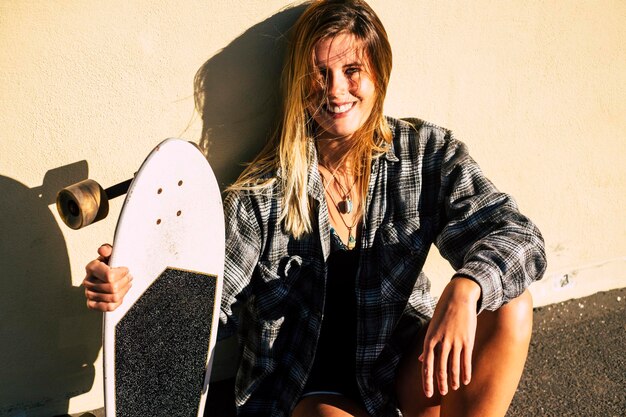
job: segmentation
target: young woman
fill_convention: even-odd
[[[405,121],[383,117],[382,109],[392,64],[391,50],[382,24],[365,1],[313,1],[293,27],[282,82],[282,119],[272,141],[229,190],[225,200],[227,227],[227,251],[220,335],[238,333],[241,356],[236,382],[236,402],[239,415],[272,416],[436,416],[504,416],[517,386],[526,358],[532,327],[532,301],[526,287],[543,273],[546,264],[541,235],[534,225],[519,213],[512,199],[496,190],[468,154],[465,146],[446,130],[416,119]],[[88,265],[84,283],[89,308],[106,311],[117,308],[130,286],[131,277],[126,268],[111,269],[105,264],[111,247],[103,246],[99,258]],[[436,303],[429,293],[429,282],[421,271],[431,244],[435,244],[457,271]]]

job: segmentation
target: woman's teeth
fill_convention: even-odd
[[[338,105],[327,105],[326,107],[327,111],[332,112],[330,113],[338,114],[343,113],[349,110],[354,106],[354,102],[350,103],[349,103],[337,106]]]

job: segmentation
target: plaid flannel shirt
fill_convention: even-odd
[[[402,353],[421,325],[433,315],[435,303],[429,292],[430,283],[421,270],[433,243],[460,275],[473,279],[481,286],[482,294],[479,309],[494,310],[523,292],[531,282],[541,277],[546,267],[543,241],[538,229],[520,213],[511,197],[498,191],[483,174],[462,143],[452,137],[451,132],[416,119],[405,121],[388,118],[394,138],[386,153],[373,161],[365,218],[361,229],[359,270],[356,282],[357,323],[356,379],[363,401],[372,416],[398,416],[394,385],[396,368]],[[313,361],[321,326],[326,284],[326,262],[330,248],[330,224],[314,146],[311,141],[312,159],[308,174],[308,193],[314,208],[314,232],[297,240],[284,233],[278,221],[281,203],[278,185],[262,193],[230,192],[225,199],[226,227],[226,259],[220,333],[222,337],[238,328],[241,357],[236,380],[236,400],[239,416],[289,416],[300,396]]]

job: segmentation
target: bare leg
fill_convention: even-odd
[[[495,416],[504,416],[512,399],[520,379],[526,359],[532,331],[532,298],[528,290],[519,297],[494,312],[485,311],[478,316],[476,337],[472,360],[472,378],[471,383],[447,394],[443,397],[436,395],[429,399],[424,396],[421,380],[421,364],[417,359],[423,347],[421,341],[416,344],[415,349],[404,358],[399,371],[397,383],[398,400],[405,416]],[[426,329],[421,333],[422,341]]]
[[[418,359],[423,349],[424,340],[428,326],[424,326],[418,334],[416,342],[404,355],[400,363],[396,383],[396,391],[400,408],[404,416],[411,417],[440,417],[441,396],[437,389],[431,398],[425,397],[422,380],[422,364]]]
[[[312,395],[304,398],[298,403],[291,417],[369,417],[366,411],[358,404],[354,401],[346,397],[338,395]]]

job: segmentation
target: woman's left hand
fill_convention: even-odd
[[[477,315],[477,304],[480,298],[481,292],[480,286],[475,282],[469,279],[455,276],[445,288],[439,300],[425,336],[423,351],[419,359],[422,363],[422,373],[424,392],[427,397],[431,397],[434,393],[434,383],[438,385],[439,392],[443,395],[447,394],[449,387],[455,390],[459,388],[461,381],[466,386],[471,380],[472,366],[471,361],[476,331]]]

